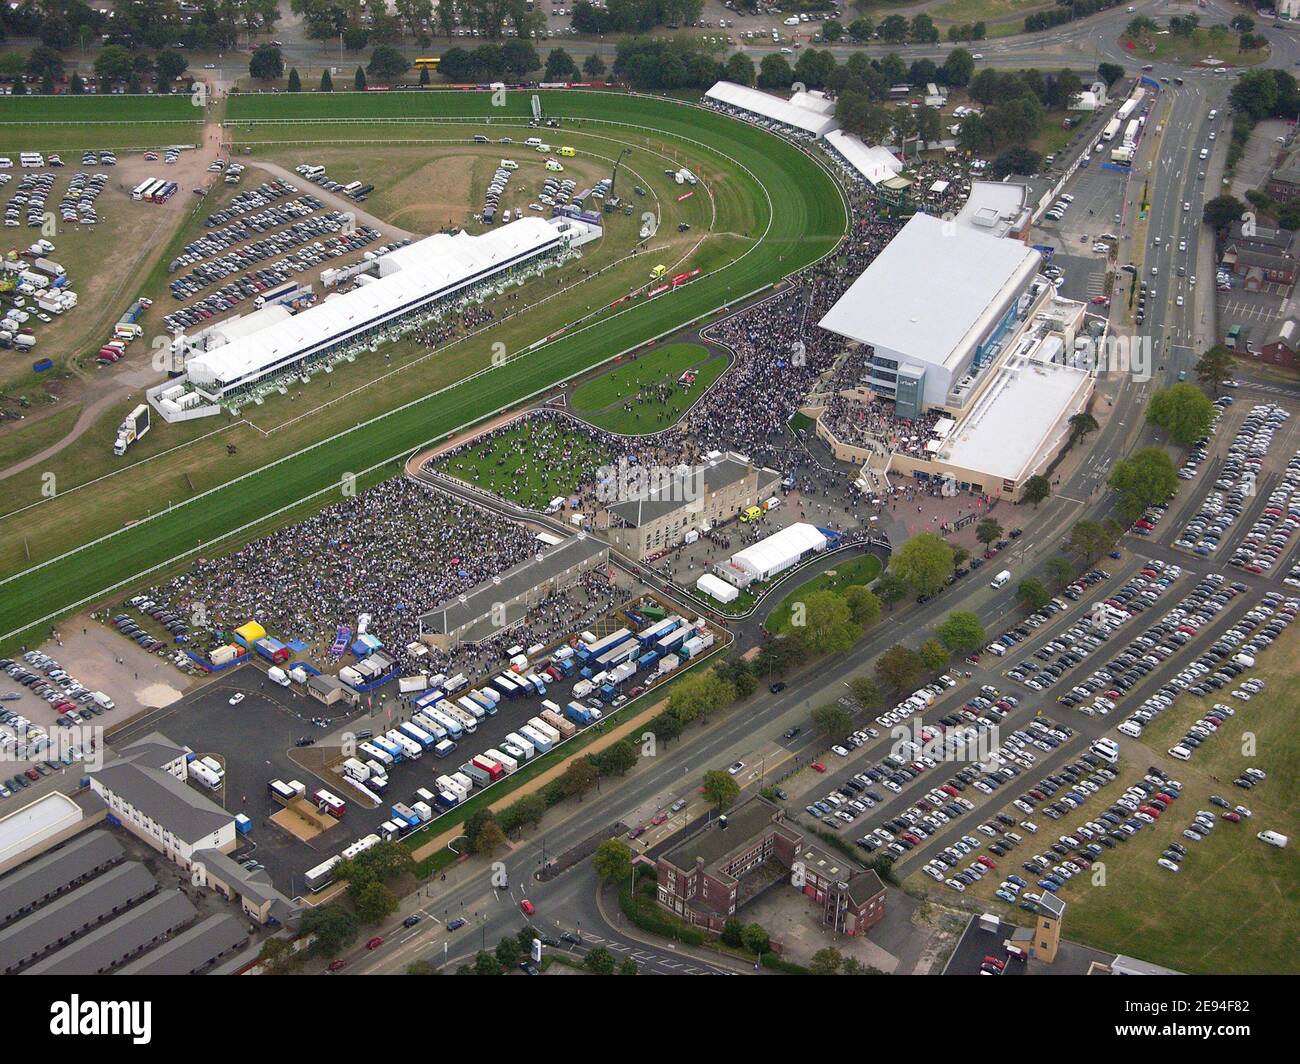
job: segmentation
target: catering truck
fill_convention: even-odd
[[[150,429],[150,417],[148,405],[140,404],[135,407],[126,417],[119,427],[113,449],[114,456],[122,456],[132,444],[144,436]]]

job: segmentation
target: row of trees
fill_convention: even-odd
[[[280,17],[277,0],[197,0],[198,11],[186,20],[175,4],[167,0],[139,0],[115,10],[111,19],[105,9],[93,7],[80,0],[41,3],[26,1],[0,8],[0,37],[18,36],[38,38],[43,45],[60,52],[76,47],[85,52],[93,42],[106,37],[106,43],[132,48],[163,49],[179,43],[188,49],[225,49],[233,46],[241,33],[272,33]]]

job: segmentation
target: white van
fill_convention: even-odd
[[[1168,750],[1169,755],[1180,760],[1189,761],[1191,757],[1191,750],[1181,745],[1176,745]]]
[[[526,139],[525,143],[527,146],[536,148],[542,144],[541,138],[533,136]]]
[[[990,583],[990,586],[995,589],[999,589],[1007,584],[1011,577],[1010,570],[1003,570],[996,575]]]
[[[290,686],[291,682],[286,672],[277,666],[272,666],[267,673],[269,679],[281,686],[286,687]]]
[[[92,698],[97,705],[106,710],[111,710],[115,708],[115,703],[103,692],[97,691],[92,693]]]
[[[1277,832],[1266,830],[1258,833],[1257,838],[1271,845],[1281,848],[1285,848],[1289,841],[1288,837]]]
[[[518,169],[518,164],[515,160],[509,159],[502,159],[499,164],[501,169],[509,170],[513,171]]]

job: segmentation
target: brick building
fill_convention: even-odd
[[[1243,279],[1243,288],[1257,292],[1268,282],[1289,287],[1296,281],[1297,263],[1293,248],[1295,234],[1288,230],[1255,225],[1247,232],[1242,222],[1233,224],[1225,245],[1221,265]]]
[[[745,878],[771,862],[789,873],[789,882],[820,908],[823,925],[849,935],[863,934],[885,916],[885,888],[875,873],[857,868],[846,858],[828,850],[785,821],[783,811],[763,798],[753,798],[725,817],[709,824],[657,858],[658,902],[683,920],[718,932],[748,899],[743,895]]]

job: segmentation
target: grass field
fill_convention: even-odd
[[[754,219],[752,249],[735,261],[653,302],[633,302],[593,323],[574,328],[523,358],[368,419],[355,407],[305,426],[296,452],[276,454],[272,447],[256,452],[262,463],[236,481],[185,496],[165,512],[128,526],[112,519],[96,521],[78,496],[50,501],[50,524],[65,531],[75,529],[86,546],[28,570],[12,548],[14,529],[0,525],[0,535],[12,545],[4,554],[0,628],[7,636],[83,603],[106,598],[112,590],[199,548],[210,551],[244,525],[333,490],[345,474],[368,470],[672,330],[821,257],[841,239],[847,222],[843,199],[827,172],[795,147],[757,129],[712,113],[660,100],[614,94],[542,92],[544,107],[584,130],[657,129],[664,151],[689,155],[700,172],[718,174],[714,197],[746,200]],[[326,96],[307,94],[233,98],[228,111],[237,123],[274,118],[335,121],[350,114],[393,119],[412,106],[467,120],[467,135],[476,123],[520,127],[532,94],[511,93],[506,109],[491,109],[488,93],[373,94]],[[182,472],[221,477],[186,455],[169,475],[180,482]],[[378,138],[397,131],[379,122],[370,134]]]
[[[834,569],[820,574],[805,582],[790,592],[764,622],[764,627],[774,634],[781,634],[787,629],[794,604],[819,591],[842,591],[851,585],[870,585],[881,573],[881,563],[878,557],[869,554],[846,559],[836,564]]]
[[[12,427],[0,436],[0,469],[5,468],[17,460],[29,454],[36,453],[63,438],[72,428],[80,411],[80,405],[74,404],[63,407],[55,412],[33,420],[29,423]]]
[[[1111,952],[1123,953],[1193,974],[1300,973],[1295,943],[1300,940],[1300,863],[1293,831],[1300,812],[1300,707],[1293,693],[1300,678],[1300,632],[1293,628],[1265,653],[1255,674],[1268,680],[1266,691],[1246,702],[1223,697],[1237,712],[1188,762],[1175,761],[1164,750],[1211,703],[1184,695],[1138,741],[1122,740],[1121,778],[1106,787],[1078,813],[1054,822],[1035,816],[1041,830],[1000,863],[999,873],[1018,872],[1021,861],[1104,809],[1153,763],[1184,783],[1183,796],[1154,824],[1104,856],[1104,879],[1092,878],[1098,867],[1068,882],[1060,894],[1067,902],[1064,937]],[[1201,843],[1189,841],[1181,833],[1198,809],[1221,812],[1207,801],[1211,793],[1250,808],[1254,814],[1237,825],[1218,819],[1218,827]],[[1026,915],[993,898],[1000,877],[993,874],[966,891],[991,911],[1006,911],[1011,922],[1027,923]],[[1157,856],[1173,841],[1190,851],[1176,874],[1156,866]],[[1267,779],[1249,793],[1233,786],[1230,780],[1251,765],[1267,771]],[[1254,837],[1265,828],[1293,836],[1288,849],[1273,848]],[[910,879],[937,894],[947,893],[917,872]],[[1248,742],[1254,743],[1254,756],[1243,754]]]
[[[60,96],[0,96],[0,152],[11,153],[23,150],[78,152],[87,148],[148,148],[196,142],[205,109],[194,105],[189,95],[153,96]],[[69,167],[76,166],[80,159],[64,159]]]
[[[696,344],[671,344],[646,352],[579,386],[572,396],[571,407],[586,420],[606,430],[632,435],[656,432],[674,424],[685,410],[697,401],[728,367],[729,359],[723,356],[712,358],[707,348]],[[695,379],[689,386],[680,382],[681,375],[688,369],[696,369]],[[623,403],[632,403],[632,410],[625,409]]]
[[[1239,50],[1237,35],[1224,26],[1198,27],[1191,36],[1177,36],[1167,33],[1151,34],[1134,41],[1133,55],[1145,61],[1158,61],[1197,65],[1207,58],[1215,58],[1230,66],[1241,67],[1255,66],[1266,61],[1270,53],[1269,47],[1244,51]],[[1131,39],[1121,35],[1120,44],[1126,48]]]
[[[599,445],[587,434],[566,422],[563,431],[552,421],[541,422],[525,418],[490,442],[458,456],[443,458],[438,465],[442,471],[525,507],[542,511],[554,497],[571,495],[580,481],[598,468],[613,463],[617,458],[609,449]]]

